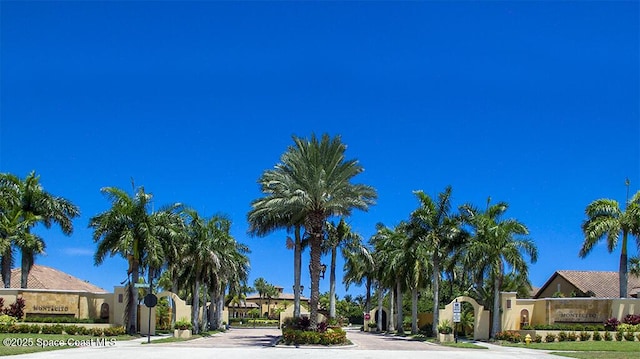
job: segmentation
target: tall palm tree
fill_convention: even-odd
[[[362,243],[362,237],[357,233],[351,231],[351,228],[342,217],[337,225],[333,222],[326,222],[326,239],[323,243],[323,249],[331,254],[330,271],[330,286],[329,299],[330,297],[329,315],[333,320],[336,316],[336,270],[337,250],[339,246],[352,252],[361,252],[367,261],[373,261],[367,249]]]
[[[640,190],[626,203],[625,210],[622,211],[617,201],[610,199],[599,199],[592,202],[586,207],[587,220],[582,224],[582,228],[585,238],[579,253],[580,258],[585,258],[600,240],[606,238],[607,244],[607,248],[610,253],[615,249],[622,233],[620,261],[619,266],[619,279],[620,297],[625,299],[628,295],[628,252],[627,250],[629,233],[636,236],[636,244],[640,249]]]
[[[514,219],[503,219],[502,217],[508,208],[508,203],[502,202],[492,205],[488,201],[486,210],[482,211],[468,204],[461,207],[466,222],[473,228],[474,234],[473,238],[468,244],[466,249],[467,253],[466,263],[482,270],[486,269],[493,280],[493,302],[491,336],[493,339],[500,330],[500,301],[499,294],[502,284],[506,266],[525,277],[528,277],[528,266],[522,254],[529,256],[531,263],[535,263],[537,259],[537,249],[533,241],[525,237],[529,233],[527,227],[522,223]]]
[[[3,196],[8,195],[3,201],[8,207],[2,210],[5,224],[13,223],[13,235],[15,239],[14,243],[21,252],[21,288],[27,288],[28,275],[34,263],[35,255],[44,252],[45,242],[38,236],[31,234],[31,229],[37,224],[42,224],[49,229],[53,223],[58,224],[65,235],[70,235],[73,230],[72,220],[80,214],[78,207],[65,198],[56,196],[46,191],[40,183],[40,177],[31,171],[23,181],[16,176],[8,173],[0,173],[0,187],[2,188]],[[5,287],[10,287],[10,273],[13,260],[13,250],[6,240],[7,233],[3,241],[4,252],[2,252],[2,275]]]
[[[146,269],[148,273],[153,273],[161,266],[165,258],[163,243],[178,235],[180,229],[175,227],[175,217],[166,213],[179,205],[173,205],[158,212],[151,212],[152,194],[146,193],[143,187],[138,188],[133,197],[124,191],[114,187],[105,187],[100,190],[111,203],[111,208],[91,218],[88,226],[94,230],[93,239],[98,245],[94,257],[95,265],[101,265],[107,256],[119,255],[127,259],[129,266],[127,273],[129,277],[127,288],[127,312],[125,320],[129,333],[133,334],[137,333],[137,317],[138,291],[134,289],[134,285],[140,277],[141,269]]]
[[[442,272],[442,262],[455,248],[461,245],[466,237],[466,233],[461,228],[460,221],[450,211],[452,186],[447,186],[444,191],[439,194],[436,201],[422,191],[414,192],[419,202],[419,207],[411,213],[409,228],[409,247],[422,252],[431,254],[432,278],[432,288],[434,297],[432,330],[436,334],[439,318],[440,290],[440,280]]]
[[[265,236],[279,229],[294,230],[294,239],[287,238],[287,247],[294,249],[294,318],[300,317],[301,275],[301,269],[302,253],[304,245],[301,230],[304,223],[304,213],[299,211],[292,211],[292,207],[282,204],[290,201],[294,194],[291,190],[296,187],[291,178],[282,171],[275,169],[271,171],[265,171],[258,181],[262,191],[266,196],[255,200],[251,203],[252,208],[247,216],[249,224],[249,234],[259,236]]]
[[[376,193],[372,187],[360,184],[353,184],[349,181],[364,170],[356,160],[346,160],[344,154],[346,147],[337,136],[331,139],[326,133],[320,140],[314,135],[308,140],[293,136],[294,144],[281,156],[281,162],[274,169],[265,171],[264,177],[279,175],[287,180],[273,184],[272,190],[277,193],[290,193],[291,196],[277,196],[274,200],[273,206],[281,207],[284,213],[297,213],[304,214],[304,225],[309,238],[311,261],[310,265],[311,285],[310,312],[310,328],[317,329],[321,247],[323,241],[325,221],[331,216],[349,216],[354,209],[366,210],[375,201]],[[274,192],[266,192],[268,198]]]
[[[266,293],[270,284],[262,277],[258,277],[260,278],[255,279],[253,285],[261,300],[260,301],[260,308],[261,314],[260,312],[261,317],[263,315],[262,310],[263,300],[266,296]]]
[[[345,259],[343,270],[343,283],[345,287],[347,291],[350,285],[354,284],[359,286],[364,284],[365,288],[364,308],[367,313],[371,310],[371,292],[376,270],[375,264],[371,248],[363,245],[364,250],[360,250],[352,251],[352,249],[347,247],[342,247],[342,254]]]

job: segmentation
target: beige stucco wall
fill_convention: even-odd
[[[439,309],[439,320],[441,324],[443,320],[448,320],[453,326],[453,303],[457,301],[460,302],[468,302],[474,307],[474,339],[479,340],[485,340],[489,338],[489,326],[490,312],[481,305],[476,302],[473,298],[465,296],[461,296],[456,298],[443,309]]]
[[[531,325],[544,324],[552,324],[557,321],[561,322],[590,323],[594,322],[599,323],[609,318],[614,317],[621,319],[628,314],[640,314],[640,299],[582,298],[552,298],[530,299],[515,299],[514,307],[514,294],[502,292],[501,296],[502,314],[502,330],[519,330],[521,322],[520,313],[524,308],[529,311]],[[507,310],[507,300],[512,300],[512,308]]]
[[[22,297],[25,301],[25,315],[53,316],[60,315],[71,316],[82,319],[91,318],[96,319],[100,318],[100,310],[102,303],[110,303],[113,296],[111,293],[91,293],[79,291],[44,290],[38,289],[0,289],[0,296],[4,301],[4,306],[6,307],[15,302],[17,297]]]

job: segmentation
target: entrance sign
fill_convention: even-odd
[[[461,320],[461,314],[459,313],[453,313],[453,322],[455,323],[459,323]]]
[[[453,305],[453,313],[461,313],[461,303],[459,302],[454,302]]]

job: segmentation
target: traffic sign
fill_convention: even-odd
[[[365,321],[366,320],[370,320],[371,318],[370,314],[368,313],[367,312],[364,316]]]
[[[461,303],[459,302],[454,302],[453,305],[453,313],[461,313]]]
[[[134,287],[137,288],[149,288],[149,283],[134,283]]]
[[[455,323],[459,323],[461,320],[461,313],[454,313],[453,316],[453,322]]]
[[[147,294],[144,298],[144,303],[147,307],[152,308],[156,306],[157,304],[157,299],[156,295],[152,294]]]

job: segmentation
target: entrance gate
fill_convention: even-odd
[[[473,298],[465,296],[460,296],[456,298],[443,309],[439,309],[439,315],[440,321],[448,320],[453,324],[453,307],[455,302],[468,302],[474,307],[474,340],[484,340],[489,339],[489,324],[490,312],[484,309],[484,307],[476,302]]]

